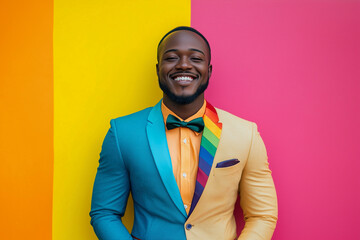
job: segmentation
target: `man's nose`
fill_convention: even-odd
[[[176,68],[181,69],[188,69],[192,68],[192,67],[191,63],[190,63],[188,58],[184,57],[180,58],[180,59],[177,65],[176,64]]]

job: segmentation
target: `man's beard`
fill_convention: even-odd
[[[162,91],[174,102],[178,104],[185,105],[191,103],[207,89],[209,82],[209,78],[208,78],[206,83],[200,85],[194,94],[189,96],[178,96],[173,93],[168,87],[159,80],[159,85]]]

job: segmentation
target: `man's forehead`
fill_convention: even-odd
[[[163,41],[160,46],[160,50],[164,50],[168,48],[174,47],[175,45],[180,46],[191,48],[197,47],[195,48],[200,48],[200,50],[207,51],[208,48],[206,42],[197,34],[193,32],[185,30],[180,30],[172,33],[167,36]]]

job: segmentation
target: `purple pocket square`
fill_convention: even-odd
[[[229,159],[231,160],[227,160],[217,163],[216,168],[223,168],[232,166],[240,162],[238,159]]]

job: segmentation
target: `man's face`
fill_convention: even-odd
[[[157,73],[160,87],[167,96],[173,101],[179,104],[187,104],[192,102],[205,91],[208,84],[209,79],[211,75],[212,67],[209,63],[210,56],[208,48],[204,40],[196,34],[190,31],[181,30],[173,33],[166,37],[159,47],[159,62],[157,65]]]

